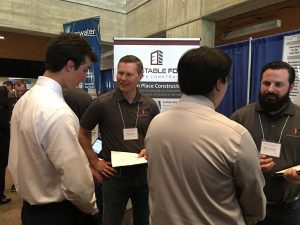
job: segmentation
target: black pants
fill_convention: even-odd
[[[58,203],[52,203],[41,205],[31,205],[24,200],[21,213],[22,223],[24,225],[98,225],[98,215],[93,216],[84,213],[71,203],[65,200],[65,201]]]
[[[6,139],[0,138],[0,199],[4,198],[5,182],[5,173],[7,165],[8,160],[9,144],[9,139]]]
[[[286,204],[267,204],[266,211],[266,216],[264,220],[260,222],[259,222],[255,225],[299,225],[300,223],[300,199],[297,199],[299,200]]]
[[[124,214],[129,197],[132,201],[133,217],[133,225],[149,225],[148,189],[146,167],[140,166],[133,166],[131,167],[118,169],[118,172],[116,176],[108,178],[104,178],[102,185],[103,207],[103,225],[121,225]]]

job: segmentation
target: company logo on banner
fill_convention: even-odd
[[[151,53],[151,63],[149,64],[154,65],[163,65],[163,52],[160,50],[158,50]]]
[[[116,81],[117,65],[120,58],[126,55],[136,55],[143,63],[143,77],[141,81],[138,85],[139,90],[146,95],[153,98],[157,103],[162,111],[166,110],[170,107],[178,102],[182,94],[179,87],[178,82],[177,65],[180,58],[186,51],[192,48],[196,48],[200,46],[200,39],[183,39],[153,38],[155,39],[147,38],[134,39],[118,38],[114,38],[114,79]]]
[[[89,18],[70,22],[63,24],[64,30],[67,33],[74,33],[79,34],[79,35],[84,37],[90,45],[96,54],[98,58],[98,62],[92,64],[90,68],[87,73],[86,78],[82,85],[82,88],[87,89],[92,89],[94,88],[96,92],[95,94],[98,95],[99,89],[100,64],[101,58],[101,53],[100,36],[99,27],[100,17],[92,17],[94,18]]]

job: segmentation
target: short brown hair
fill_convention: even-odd
[[[143,73],[143,64],[141,60],[137,57],[133,55],[125,55],[127,56],[123,56],[119,61],[118,66],[120,62],[121,63],[136,63],[138,75],[139,74]]]
[[[289,84],[293,84],[295,80],[295,70],[289,63],[282,61],[274,61],[267,64],[262,68],[261,75],[261,81],[264,72],[269,69],[273,70],[286,69],[288,71],[289,75]]]
[[[27,88],[26,83],[24,80],[20,79],[18,79],[17,81],[16,79],[14,86],[18,86],[19,87],[23,85],[25,86],[25,90]]]
[[[48,47],[46,54],[45,64],[46,70],[53,72],[58,72],[64,67],[68,60],[73,60],[75,69],[78,69],[80,65],[84,63],[87,57],[93,62],[97,62],[97,57],[95,53],[87,42],[84,37],[80,36],[79,34],[71,33],[62,33],[54,39]]]

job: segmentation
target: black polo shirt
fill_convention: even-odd
[[[137,91],[137,95],[132,103],[129,103],[123,96],[119,89],[115,88],[114,90],[100,96],[91,103],[80,120],[80,126],[91,131],[99,123],[99,129],[103,142],[101,154],[100,154],[103,159],[107,161],[111,161],[111,151],[120,151],[138,153],[144,148],[144,139],[149,125],[151,121],[159,112],[159,108],[153,99],[146,96]],[[125,128],[135,128],[136,122],[137,118],[138,140],[124,140],[123,135],[123,130],[125,124]],[[122,120],[121,113],[124,121],[124,125]]]
[[[268,201],[271,202],[286,202],[297,196],[300,196],[300,185],[289,183],[282,177],[274,176],[274,173],[283,169],[295,166],[300,164],[300,107],[289,101],[285,109],[277,115],[273,116],[263,111],[258,102],[246,106],[234,112],[231,118],[245,127],[250,133],[256,144],[258,151],[260,151],[261,143],[263,136],[258,114],[260,114],[265,140],[278,143],[282,130],[281,142],[281,152],[279,158],[273,157],[273,160],[276,164],[270,172],[264,174],[266,182],[264,190]],[[286,126],[284,127],[286,120],[287,120]]]

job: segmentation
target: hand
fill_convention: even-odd
[[[146,149],[142,149],[138,155],[138,158],[142,158],[143,156],[147,161],[147,158]]]
[[[117,173],[117,169],[116,171],[112,166],[111,168],[111,162],[107,162],[104,160],[99,160],[97,163],[97,164],[95,169],[102,175],[106,177],[115,176],[115,174]]]
[[[268,172],[276,165],[273,161],[273,158],[267,158],[267,156],[265,155],[260,154],[260,161],[261,171],[264,172]]]
[[[292,183],[300,184],[300,177],[297,173],[297,171],[293,168],[289,168],[285,170],[284,175],[284,179],[289,182]]]
[[[102,182],[103,178],[101,174],[97,171],[91,167],[92,168],[90,168],[92,173],[93,179],[95,184],[100,184]]]

